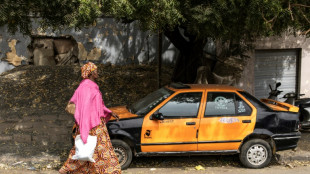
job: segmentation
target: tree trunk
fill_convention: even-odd
[[[161,71],[162,63],[162,32],[158,31],[158,88],[159,88],[163,87],[161,85],[161,73],[162,69]]]
[[[178,82],[187,83],[189,84],[194,82],[196,78],[198,66],[202,66],[203,53],[203,49],[205,44],[206,43],[204,39],[196,39],[196,37],[190,37],[186,40],[183,35],[182,36],[178,28],[173,31],[166,31],[165,34],[174,45],[180,52],[179,56],[177,58],[172,79],[173,82]]]

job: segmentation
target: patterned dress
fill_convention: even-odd
[[[61,173],[87,174],[120,174],[121,172],[121,168],[119,164],[118,159],[116,155],[112,146],[108,132],[103,118],[102,119],[102,123],[96,127],[90,130],[90,131],[89,135],[93,135],[92,136],[96,135],[97,137],[97,145],[94,153],[93,158],[96,162],[94,163],[87,161],[72,160],[71,158],[75,153],[75,147],[72,148],[70,152],[69,156],[67,160],[59,171]],[[76,130],[75,136],[79,134],[79,130],[77,127],[77,132]]]

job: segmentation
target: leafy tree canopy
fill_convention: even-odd
[[[106,16],[112,16],[124,22],[128,22],[136,20],[140,23],[142,29],[155,31],[159,30],[163,31],[172,30],[176,27],[183,28],[187,32],[198,37],[203,37],[231,39],[232,38],[240,39],[242,38],[251,39],[256,36],[279,34],[289,27],[296,30],[302,31],[306,34],[309,34],[310,24],[310,2],[306,0],[202,0],[110,0],[12,0],[0,0],[0,25],[8,25],[10,32],[15,33],[18,29],[25,34],[29,34],[31,30],[31,24],[30,22],[32,17],[40,17],[42,25],[56,28],[72,26],[79,27],[91,24],[99,17]]]
[[[37,16],[43,28],[51,27],[53,29],[57,29],[63,27],[81,27],[92,24],[98,17],[111,16],[123,22],[127,22],[138,21],[142,29],[156,32],[160,31],[166,35],[170,40],[180,51],[180,55],[184,57],[181,61],[188,59],[193,60],[203,56],[203,47],[207,41],[207,39],[220,40],[224,43],[228,42],[231,46],[231,51],[228,56],[235,54],[241,54],[255,38],[263,36],[279,35],[284,31],[300,32],[306,35],[310,35],[310,0],[44,0],[0,0],[0,26],[7,24],[9,31],[13,33],[19,31],[25,34],[31,34],[31,19]],[[194,64],[199,64],[199,61],[194,62]],[[191,62],[187,62],[188,66]]]

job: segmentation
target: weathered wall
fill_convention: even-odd
[[[310,72],[310,68],[308,67],[310,64],[310,39],[305,38],[307,37],[299,36],[287,35],[287,33],[285,33],[280,37],[276,37],[262,38],[258,40],[255,44],[255,49],[293,49],[300,48],[301,50],[301,56],[300,83],[299,85],[301,94],[306,94],[306,95],[302,97],[310,97],[310,80],[309,76]],[[256,56],[253,56],[253,60],[254,58]]]
[[[105,63],[109,62],[113,64],[145,64],[156,61],[157,55],[158,36],[149,32],[144,32],[138,29],[137,23],[123,24],[118,23],[112,18],[106,18],[102,19],[99,19],[95,25],[83,28],[79,31],[75,31],[74,29],[68,29],[54,32],[50,31],[46,32],[42,32],[42,29],[33,22],[33,31],[32,35],[37,36],[50,36],[57,37],[70,35],[77,41],[79,49],[79,59],[84,60],[98,60],[98,63]],[[16,66],[21,64],[21,62],[27,64],[27,60],[29,59],[29,54],[27,48],[31,42],[31,37],[17,33],[14,35],[8,35],[6,27],[0,27],[0,59],[6,59]],[[172,63],[177,55],[177,49],[170,43],[166,37],[164,37],[163,48],[163,53],[162,55],[164,63]]]
[[[10,70],[14,68],[14,66],[5,61],[1,61],[0,59],[0,74],[6,71]]]
[[[55,154],[59,154],[63,152],[62,150],[66,150],[70,149],[71,145],[71,138],[72,126],[74,122],[73,116],[63,113],[64,114],[59,114],[31,115],[27,116],[15,115],[11,115],[10,117],[0,116],[0,144],[1,142],[0,151],[0,155],[9,154],[14,154],[17,156],[28,156],[37,155],[41,153]]]
[[[21,66],[0,75],[0,144],[0,164],[2,159],[1,155],[10,154],[21,156],[37,155],[44,153],[56,155],[62,155],[63,152],[68,153],[71,146],[71,132],[74,121],[73,117],[64,111],[67,102],[71,98],[81,79],[79,66],[67,65],[63,66]],[[105,103],[108,107],[131,104],[151,92],[157,89],[157,77],[156,66],[141,66],[137,65],[133,66],[111,66],[98,65],[98,72],[100,76],[97,80],[99,86]],[[162,85],[170,83],[172,69],[163,65]]]
[[[238,81],[236,86],[238,86],[240,88],[245,90],[250,93],[254,95],[254,63],[255,65],[254,58],[254,54],[253,52],[249,52],[248,54],[250,57],[245,61],[245,65],[240,78]]]

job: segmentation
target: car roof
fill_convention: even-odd
[[[193,90],[208,90],[223,91],[227,90],[228,91],[245,91],[236,87],[226,85],[212,84],[187,84],[177,83],[173,83],[167,86],[167,87],[175,91],[184,90],[188,91],[192,89]]]

